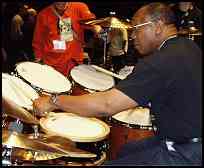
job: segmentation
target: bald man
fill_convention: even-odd
[[[197,45],[192,41],[181,37],[177,37],[177,31],[174,22],[174,16],[169,7],[161,3],[151,3],[139,9],[134,15],[132,21],[133,28],[132,37],[134,40],[134,46],[141,54],[145,55],[144,59],[140,60],[133,72],[125,80],[121,81],[113,88],[108,91],[95,93],[79,96],[70,96],[64,95],[40,97],[34,101],[33,106],[39,116],[46,116],[45,112],[52,111],[56,109],[60,109],[66,112],[73,112],[79,115],[86,116],[111,116],[117,113],[130,108],[134,108],[138,106],[146,107],[151,103],[150,111],[155,117],[153,124],[156,128],[155,136],[147,139],[126,144],[122,149],[116,160],[106,162],[105,165],[201,165],[202,158],[201,153],[201,97],[201,51]]]

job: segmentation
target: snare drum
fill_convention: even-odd
[[[118,153],[121,147],[128,142],[134,140],[139,140],[144,139],[151,136],[154,136],[153,127],[152,128],[150,113],[148,108],[143,108],[139,107],[141,108],[128,109],[130,110],[123,111],[114,115],[110,118],[111,127],[110,138],[110,155],[111,159],[116,159]]]
[[[72,113],[51,113],[53,112],[49,113],[47,117],[43,118],[40,119],[40,123],[42,130],[43,131],[50,135],[55,135],[64,137],[69,139],[77,143],[76,145],[80,148],[91,152],[97,153],[97,154],[102,152],[100,151],[105,151],[106,146],[107,138],[110,132],[110,129],[108,125],[104,122],[98,119],[94,118],[92,118],[82,117]]]
[[[69,80],[63,75],[52,67],[47,65],[43,65],[38,63],[30,62],[21,62],[16,65],[16,72],[18,76],[26,82],[30,84],[33,88],[42,93],[47,94],[56,94],[69,93],[71,89],[71,84]]]
[[[109,89],[113,87],[115,83],[113,77],[102,72],[98,71],[90,65],[87,65],[83,64],[81,65],[75,66],[71,71],[70,76],[71,74],[71,77],[74,87],[72,90],[72,95],[78,95],[92,92],[97,91],[104,91]],[[78,91],[81,90],[81,93]]]

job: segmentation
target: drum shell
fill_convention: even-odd
[[[70,80],[72,84],[71,95],[76,96],[87,94],[91,93],[86,89],[86,88],[74,81],[74,80],[71,76],[70,74],[69,79]]]
[[[154,136],[154,132],[151,126],[144,126],[129,124],[119,121],[113,118],[112,117],[109,121],[111,126],[110,130],[110,158],[111,160],[116,159],[119,152],[122,146],[127,143],[131,141],[137,141],[150,137]]]

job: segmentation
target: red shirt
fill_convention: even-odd
[[[61,18],[71,18],[71,26],[74,33],[74,37],[72,41],[67,41],[65,44],[67,49],[63,50],[55,50],[53,44],[53,40],[60,40],[60,36],[58,26],[59,17],[55,14],[53,10],[51,5],[42,10],[38,15],[32,44],[34,51],[36,59],[42,59],[44,63],[53,67],[57,70],[62,73],[66,76],[68,75],[71,68],[72,68],[73,64],[70,64],[70,60],[73,59],[78,63],[82,63],[83,59],[83,50],[82,46],[84,42],[84,28],[79,24],[79,20],[95,18],[95,15],[89,11],[89,9],[87,5],[81,2],[68,2],[66,10]]]

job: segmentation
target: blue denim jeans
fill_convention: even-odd
[[[170,150],[168,149],[166,144],[164,141],[160,141],[157,137],[153,137],[140,141],[136,141],[130,142],[124,145],[119,153],[118,158],[114,160],[107,161],[103,164],[106,166],[124,165],[131,166],[147,165],[152,166],[185,166],[191,165],[196,166],[201,166],[202,164],[202,142],[196,143],[176,144],[172,145],[175,150]]]

